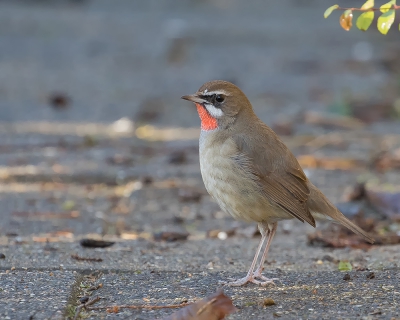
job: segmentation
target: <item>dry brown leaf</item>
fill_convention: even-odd
[[[153,235],[153,237],[155,241],[163,241],[172,242],[176,241],[187,240],[189,234],[185,232],[170,232],[164,231],[166,232],[162,232],[156,233]]]
[[[114,306],[105,310],[107,311],[105,312],[110,313],[117,313],[119,312],[119,308],[118,306]]]
[[[383,152],[379,154],[373,159],[372,158],[371,164],[376,170],[380,172],[384,172],[388,170],[399,169],[400,169],[400,149],[399,149],[392,152]]]
[[[352,26],[352,22],[353,16],[352,12],[350,10],[350,13],[346,12],[347,10],[340,16],[340,24],[343,29],[347,31],[349,31],[350,30]]]
[[[317,157],[313,155],[302,155],[297,157],[300,165],[304,168],[321,168],[329,170],[338,170],[336,169],[344,170],[348,170],[358,168],[365,166],[364,162],[358,159],[347,158],[331,157]]]
[[[400,192],[375,191],[366,187],[366,196],[369,203],[380,213],[386,216],[392,220],[396,220],[400,221]]]
[[[191,304],[167,317],[166,317],[161,320],[217,320],[224,319],[228,315],[232,313],[237,311],[237,310],[232,303],[232,301],[229,297],[224,294],[221,289],[214,294],[206,298],[195,303]]]
[[[304,118],[305,123],[331,128],[355,129],[364,127],[365,123],[362,121],[353,117],[337,115],[320,113],[321,112],[314,112],[310,111],[305,113]]]
[[[16,211],[12,213],[12,215],[18,217],[22,217],[31,220],[37,220],[58,219],[70,219],[79,218],[80,216],[80,212],[75,210],[68,212],[55,213],[57,212],[36,212],[20,211]]]
[[[388,185],[385,190],[385,185],[380,185],[376,186],[363,183],[360,183],[346,190],[344,195],[342,197],[345,201],[349,201],[360,200],[366,199],[368,203],[377,211],[384,216],[389,218],[392,220],[396,220],[400,221],[400,193],[399,188],[393,185]]]
[[[365,240],[343,226],[331,224],[328,228],[322,231],[317,231],[308,235],[308,241],[310,245],[338,248],[350,247],[364,249],[370,248],[372,245]],[[392,231],[388,231],[382,234],[381,230],[389,230],[389,227],[392,222],[387,220],[381,221],[371,218],[365,218],[362,213],[351,219],[353,222],[371,235],[375,241],[373,245],[385,245],[400,244],[400,235]]]

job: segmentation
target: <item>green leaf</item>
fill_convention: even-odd
[[[363,5],[361,8],[362,9],[369,9],[373,7],[374,5],[374,0],[367,0]]]
[[[396,0],[393,0],[389,1],[389,2],[385,4],[380,7],[380,11],[383,13],[385,13],[391,9],[393,5],[396,5]]]
[[[324,13],[324,18],[330,17],[329,16],[330,14],[340,6],[336,4],[332,6],[327,9],[326,10]]]
[[[70,211],[74,209],[76,205],[74,201],[70,200],[66,200],[62,205],[62,209],[66,211]]]
[[[388,11],[384,13],[378,18],[377,25],[378,30],[383,34],[386,35],[393,23],[395,18],[395,10],[388,10]]]
[[[364,31],[368,30],[374,18],[374,13],[373,11],[369,11],[361,14],[358,18],[356,24],[357,28],[363,31]]]
[[[352,264],[351,266],[350,262],[346,261],[340,261],[338,267],[339,271],[352,271]]]

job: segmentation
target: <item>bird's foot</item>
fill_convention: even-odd
[[[257,285],[264,286],[271,285],[276,286],[274,282],[275,281],[280,280],[276,278],[270,279],[266,277],[261,274],[261,271],[257,270],[251,274],[247,274],[246,277],[230,282],[224,282],[225,285],[232,286],[242,286],[247,284],[248,283],[253,283]],[[255,279],[258,278],[262,280],[262,281]]]

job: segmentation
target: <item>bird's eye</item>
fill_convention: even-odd
[[[224,100],[225,99],[223,95],[216,95],[215,99],[218,103],[222,103]]]

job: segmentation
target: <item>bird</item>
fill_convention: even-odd
[[[254,258],[246,276],[226,284],[232,286],[241,286],[250,283],[263,286],[270,284],[275,285],[274,280],[266,277],[261,273],[279,221],[290,219],[297,219],[316,227],[315,219],[330,220],[341,224],[371,243],[375,242],[373,238],[343,215],[319,189],[311,183],[293,154],[272,129],[259,119],[255,113],[249,100],[239,87],[229,82],[220,79],[204,83],[196,93],[180,97],[194,103],[201,121],[201,130],[199,140],[199,154],[201,174],[206,190],[223,210],[238,220],[257,223],[261,238]],[[264,244],[266,242],[259,264],[255,268]]]

